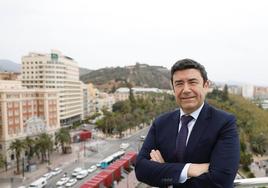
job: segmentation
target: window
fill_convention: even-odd
[[[8,102],[7,104],[8,108],[12,108],[12,106],[13,106],[11,102]]]

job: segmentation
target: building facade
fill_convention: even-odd
[[[58,92],[54,90],[48,89],[32,89],[22,88],[20,81],[0,81],[0,153],[5,157],[7,161],[14,161],[14,156],[13,151],[9,150],[9,147],[12,141],[16,139],[23,139],[27,136],[36,136],[44,132],[51,134],[60,128],[58,105]]]
[[[63,55],[60,51],[52,50],[50,54],[30,53],[27,55],[22,57],[22,83],[24,87],[31,88],[36,88],[57,89],[59,93],[59,107],[60,123],[62,126],[71,125],[73,122],[80,121],[82,116],[83,110],[83,93],[80,80],[79,82],[79,68],[77,62],[73,59],[67,56]]]
[[[10,72],[0,72],[0,80],[18,80],[20,77],[20,73]]]

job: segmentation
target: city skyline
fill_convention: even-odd
[[[268,48],[268,38],[266,34],[268,30],[268,24],[265,24],[268,17],[266,10],[268,2],[264,1],[232,1],[216,2],[208,0],[197,2],[168,1],[164,3],[159,1],[142,1],[128,2],[117,0],[112,2],[106,1],[91,2],[79,1],[33,1],[29,0],[24,2],[4,0],[0,2],[0,20],[4,29],[0,31],[1,35],[0,59],[8,59],[21,64],[21,57],[31,52],[50,53],[50,49],[56,49],[73,58],[82,67],[95,70],[100,68],[133,65],[137,62],[158,66],[163,66],[169,69],[173,63],[182,58],[191,58],[203,64],[206,68],[210,79],[214,81],[227,82],[231,81],[266,86],[268,78],[267,69],[268,58],[265,53]]]

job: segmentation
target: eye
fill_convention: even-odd
[[[183,82],[175,82],[175,86],[178,87],[183,86]]]
[[[190,83],[188,84],[193,85],[197,85],[199,82],[196,80],[192,80],[188,82]]]

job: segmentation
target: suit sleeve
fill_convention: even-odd
[[[229,119],[222,128],[219,134],[218,139],[214,148],[212,152],[210,161],[209,172],[201,175],[195,178],[191,178],[185,183],[186,187],[197,188],[201,187],[212,188],[229,188],[233,187],[233,182],[235,178],[238,169],[240,156],[240,149],[239,138],[236,125],[236,120],[234,116],[229,116]]]
[[[165,186],[173,184],[178,184],[181,171],[185,165],[184,163],[160,163],[152,161],[150,161],[150,153],[152,149],[159,149],[157,148],[156,137],[156,127],[155,122],[154,122],[150,129],[142,147],[137,158],[135,169],[136,176],[139,181],[143,182],[152,186]]]

